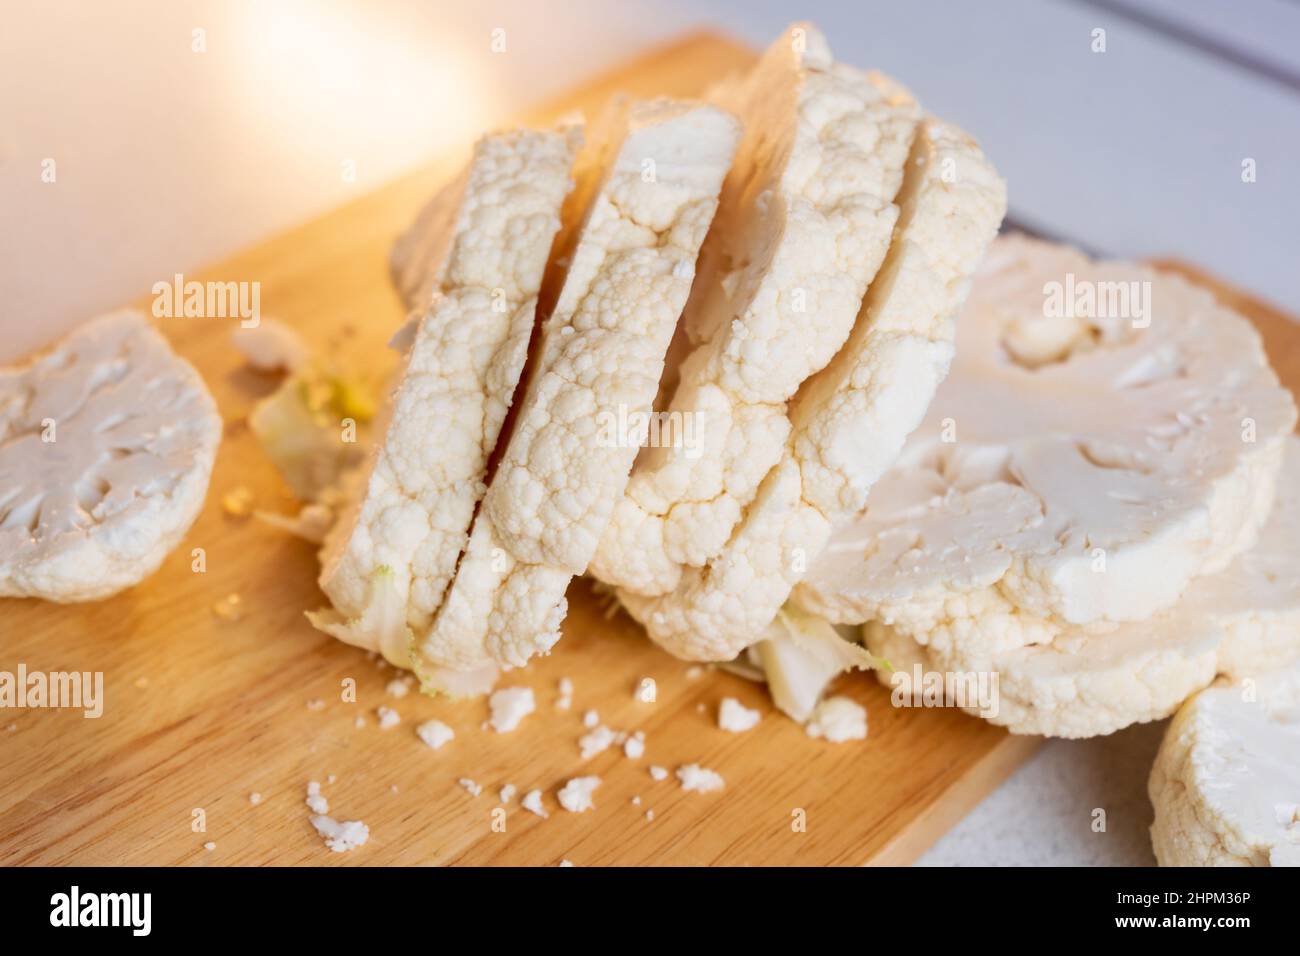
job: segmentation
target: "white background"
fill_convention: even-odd
[[[178,0],[32,3],[2,0],[0,23],[0,360],[15,358],[96,312],[145,294],[154,281],[187,271],[350,198],[660,40],[696,26],[718,26],[761,47],[793,18],[818,21],[843,60],[884,69],[909,85],[928,108],[973,131],[1009,182],[1012,220],[1099,252],[1128,255],[1180,255],[1300,314],[1300,4],[1286,0],[937,0],[782,3],[772,0],[476,2]],[[1055,743],[929,854],[928,862],[1141,862],[1147,860],[1141,788],[1157,734],[1141,729],[1101,743]],[[1103,805],[1120,811],[1107,835],[1091,833],[1089,811]],[[506,29],[507,52],[495,55],[488,46],[493,28]],[[1258,182],[1241,182],[1241,163],[1254,158]],[[1092,30],[1106,30],[1106,53],[1092,52]],[[56,161],[56,183],[40,182],[45,159]],[[356,162],[356,182],[346,182],[340,171],[344,160]],[[192,52],[194,29],[205,31],[206,53]]]

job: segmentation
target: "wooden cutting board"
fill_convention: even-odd
[[[384,686],[396,673],[310,628],[302,611],[320,606],[314,548],[254,521],[225,514],[219,499],[237,485],[253,490],[258,507],[289,512],[294,506],[243,420],[276,379],[247,370],[229,343],[233,319],[163,319],[160,327],[211,386],[228,425],[204,511],[184,542],[148,581],[107,601],[73,606],[0,599],[0,671],[103,671],[105,712],[97,721],[68,710],[0,710],[0,864],[555,864],[565,857],[577,865],[905,863],[913,859],[1022,762],[1037,744],[952,710],[893,709],[886,690],[866,675],[843,678],[838,689],[867,706],[870,739],[838,746],[815,740],[772,709],[762,687],[711,668],[698,675],[654,647],[625,615],[608,616],[586,581],[573,584],[563,638],[553,655],[503,682],[534,687],[539,710],[509,735],[482,729],[487,704],[389,696]],[[263,313],[294,325],[310,341],[380,380],[394,359],[384,345],[404,315],[387,277],[386,259],[392,240],[469,152],[465,149],[305,226],[266,241],[190,278],[261,282]],[[521,120],[541,125],[574,108],[593,110],[612,93],[689,95],[753,61],[752,51],[714,35],[696,35],[646,56]],[[335,818],[367,822],[370,842],[349,854],[330,853],[308,822],[307,781],[320,781]],[[1300,327],[1230,290],[1222,290],[1235,306],[1258,319],[1286,381],[1300,385]],[[576,746],[588,707],[612,728],[646,732],[646,756],[634,762],[612,749],[583,764]],[[717,769],[727,781],[722,794],[684,793],[673,778],[656,783],[646,768],[687,763]],[[600,775],[594,811],[576,816],[559,809],[554,793],[569,777]],[[543,789],[549,820],[507,804],[504,833],[493,827],[500,785]],[[716,729],[716,705],[727,695],[764,712],[758,728],[736,736]],[[417,740],[414,727],[432,716],[451,724],[457,739],[435,753]],[[243,599],[243,619],[222,620],[212,607],[231,593]],[[556,684],[565,675],[576,685],[571,711],[556,709]],[[401,713],[401,725],[381,731],[373,712],[383,704]],[[642,704],[633,693],[644,676],[657,681],[657,700]],[[356,680],[357,702],[340,699],[345,678]],[[190,569],[195,547],[207,554],[204,574]],[[464,776],[484,787],[476,799],[457,783]]]

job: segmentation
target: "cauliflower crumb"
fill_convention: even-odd
[[[546,820],[549,816],[542,803],[542,792],[538,789],[533,789],[528,792],[521,801],[521,806],[526,810]]]
[[[641,802],[641,797],[638,795],[634,795],[631,799],[631,804],[634,806],[640,806]]]
[[[697,764],[689,764],[678,768],[676,774],[683,790],[704,793],[723,789],[725,785],[723,778],[715,771],[702,767]]]
[[[323,710],[325,706],[325,701],[319,698],[315,698],[308,701],[306,705],[307,709],[314,712]]]
[[[567,677],[562,677],[558,683],[558,698],[555,705],[557,709],[564,710],[568,710],[571,708],[574,689],[574,685],[571,679]]]
[[[369,827],[360,821],[347,821],[340,823],[327,816],[315,815],[310,818],[311,824],[324,839],[327,847],[334,852],[347,852],[366,843],[369,836]]]
[[[583,720],[584,726],[590,729],[596,727],[599,723],[599,713],[594,709],[589,709],[584,713]]]
[[[364,716],[358,715],[354,721],[354,727],[358,729],[365,727],[366,723]]]
[[[226,492],[221,499],[222,508],[228,514],[238,517],[246,517],[251,513],[254,497],[253,493],[247,486],[239,485]]]
[[[489,699],[491,713],[490,724],[496,732],[503,733],[515,730],[524,717],[535,711],[535,701],[532,689],[523,687],[510,687],[494,691]]]
[[[510,803],[517,792],[517,788],[512,784],[507,783],[500,788],[499,795],[499,799],[501,803]]]
[[[649,822],[654,822],[655,814],[653,809],[648,809],[645,814],[645,819]]]
[[[376,715],[381,729],[390,729],[400,723],[400,714],[395,710],[386,706],[381,706],[376,709]]]
[[[838,696],[825,699],[815,710],[804,728],[809,737],[821,738],[833,743],[865,739],[867,735],[867,714],[864,708],[847,697]]]
[[[718,712],[718,725],[720,729],[734,733],[746,732],[756,726],[761,718],[761,713],[757,710],[744,707],[737,699],[728,697],[722,700]]]
[[[578,740],[582,759],[587,760],[609,748],[616,740],[617,735],[608,727],[601,725],[584,735]]]
[[[306,805],[316,814],[326,814],[329,810],[328,802],[321,792],[321,785],[316,781],[310,781],[307,786]]]
[[[665,768],[656,765],[648,768],[648,771],[651,777],[656,781],[661,781],[667,778],[668,772]]]
[[[258,792],[251,792],[248,797],[249,804],[256,806],[262,802],[262,795]]]
[[[576,813],[584,812],[594,808],[594,803],[592,797],[594,790],[601,785],[601,779],[595,775],[570,779],[558,792],[558,799],[562,807],[569,812]]]
[[[693,665],[686,670],[686,676],[688,680],[696,680],[702,676],[705,670],[699,665]]]
[[[208,841],[204,845],[204,849],[210,852],[215,850],[216,846],[215,842]]]
[[[430,748],[436,750],[450,741],[454,738],[454,731],[447,724],[435,719],[431,719],[419,725],[416,730],[418,737]]]
[[[623,745],[624,753],[626,758],[635,760],[641,758],[645,752],[645,735],[643,731],[638,731],[626,739]]]
[[[469,778],[460,778],[457,783],[473,797],[477,797],[482,793],[481,786],[476,782]]]
[[[388,682],[385,689],[388,694],[396,698],[401,698],[406,696],[410,689],[408,684],[402,679],[396,678]]]
[[[575,865],[567,859],[563,859],[559,862],[558,866],[562,868],[572,867]]]

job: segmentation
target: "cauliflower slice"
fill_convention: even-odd
[[[665,352],[692,283],[697,253],[716,208],[718,191],[733,155],[740,128],[733,117],[714,106],[658,99],[637,104],[617,103],[593,137],[591,155],[581,163],[573,233],[561,242],[556,276],[547,282],[555,297],[518,403],[518,416],[474,523],[467,550],[432,627],[418,635],[420,654],[430,663],[456,668],[477,667],[487,661],[518,667],[555,644],[566,608],[564,593],[571,577],[584,571],[624,487],[642,436],[624,425],[648,414],[663,370]]]
[[[883,261],[899,211],[894,203],[921,110],[909,93],[887,77],[834,63],[824,36],[811,24],[796,24],[775,41],[743,83],[716,91],[712,97],[744,118],[745,132],[721,193],[718,215],[701,251],[698,282],[685,310],[677,344],[676,384],[664,415],[681,432],[644,450],[593,559],[591,570],[602,581],[648,597],[673,591],[685,566],[699,568],[722,552],[765,475],[783,456],[791,429],[787,405],[805,381],[828,364],[849,336],[866,289]]]
[[[864,630],[868,647],[906,673],[918,665],[925,671],[998,674],[998,708],[989,719],[1016,732],[1078,738],[1110,733],[1130,724],[1162,718],[1220,674],[1241,678],[1300,661],[1300,438],[1287,437],[1277,500],[1253,548],[1238,555],[1224,570],[1193,579],[1173,606],[1144,621],[1124,623],[1101,629],[1070,625],[1059,628],[1048,643],[987,649],[986,645],[962,641],[923,645],[898,628],[872,621]]]
[[[954,369],[897,462],[872,489],[864,515],[843,523],[796,593],[799,604],[840,624],[879,619],[943,654],[971,657],[1047,642],[1080,626],[1099,630],[1142,620],[1174,604],[1198,575],[1219,571],[1250,545],[1270,509],[1285,437],[1296,424],[1296,407],[1268,365],[1259,336],[1249,323],[1180,278],[1125,263],[1094,263],[1072,249],[1019,237],[998,239],[961,319]],[[1150,290],[1145,315],[1045,317],[1046,297],[1066,286],[1079,290]]]
[[[453,575],[485,486],[489,459],[501,433],[527,355],[539,289],[569,183],[570,164],[577,145],[575,133],[520,131],[490,134],[479,141],[466,172],[436,199],[405,243],[420,243],[418,287],[435,284],[414,334],[376,449],[358,479],[359,491],[324,540],[320,583],[337,613],[314,618],[336,636],[383,654],[395,665],[410,666],[409,655],[388,628],[390,608],[376,614],[370,605],[377,593],[402,610],[403,625],[414,633],[427,629]],[[368,630],[370,621],[385,623],[383,633]],[[383,588],[375,587],[381,567]]]
[[[1148,790],[1155,814],[1150,833],[1156,857],[1161,866],[1300,866],[1300,695],[1300,665],[1248,680],[1220,680],[1185,703],[1168,727],[1151,772]]]
[[[824,369],[807,381],[792,402],[790,434],[779,462],[767,473],[723,551],[702,567],[683,570],[675,591],[654,597],[619,588],[619,599],[655,640],[677,656],[700,660],[727,660],[758,640],[829,540],[833,521],[847,517],[923,415],[952,358],[954,322],[983,251],[996,232],[1005,208],[1005,187],[972,139],[949,125],[928,118],[919,125],[899,196],[900,218],[884,264],[867,293],[858,321],[844,346]]]
[[[61,602],[101,599],[136,584],[154,572],[195,520],[203,504],[222,430],[215,402],[195,368],[176,354],[139,311],[116,311],[89,321],[25,365],[0,369],[0,596],[30,596]]]

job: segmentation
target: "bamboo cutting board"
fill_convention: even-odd
[[[1017,766],[1036,745],[955,711],[894,709],[884,688],[862,674],[842,679],[838,690],[865,704],[871,720],[868,741],[834,745],[814,740],[771,708],[763,688],[714,669],[692,678],[687,666],[658,651],[626,616],[608,615],[585,581],[573,584],[563,639],[553,654],[502,683],[534,687],[539,710],[510,735],[482,729],[487,704],[389,696],[384,686],[396,673],[310,628],[302,611],[321,606],[313,547],[252,520],[223,513],[220,496],[240,484],[253,490],[260,508],[290,512],[292,503],[243,422],[248,410],[277,380],[249,371],[228,343],[233,319],[163,319],[160,327],[211,386],[228,425],[204,511],[184,542],[148,581],[107,601],[71,606],[0,600],[0,669],[103,671],[106,701],[98,721],[69,710],[0,710],[0,864],[555,864],[565,857],[578,865],[904,863],[915,857]],[[313,346],[343,355],[378,381],[394,361],[385,344],[403,317],[385,269],[389,245],[422,203],[462,162],[467,150],[190,278],[261,282],[263,314],[291,323]],[[612,92],[688,95],[753,61],[752,51],[716,36],[698,35],[651,54],[524,119],[541,125],[574,108],[593,110]],[[331,854],[310,825],[304,797],[308,780],[320,781],[334,818],[368,823],[369,844],[348,854]],[[583,764],[576,745],[588,707],[612,728],[646,732],[646,756],[634,762],[614,748]],[[1300,329],[1244,300],[1233,304],[1258,317],[1286,381],[1300,384]],[[683,793],[673,777],[656,783],[646,768],[696,762],[722,773],[727,787],[721,794]],[[599,774],[595,811],[575,816],[558,809],[554,793],[569,777]],[[757,729],[737,736],[716,729],[716,704],[727,695],[764,711]],[[504,830],[493,826],[500,785],[543,789],[549,820],[507,804]],[[453,726],[457,738],[435,753],[416,739],[414,727],[432,716]],[[246,610],[238,622],[220,619],[212,606],[235,593]],[[575,682],[572,710],[556,709],[556,683],[565,675]],[[401,725],[381,731],[373,713],[382,704],[401,712]],[[633,697],[645,676],[658,684],[654,704]],[[205,549],[206,572],[191,571],[193,548]],[[345,678],[356,680],[357,702],[340,699]],[[457,783],[464,776],[484,787],[476,799]]]

